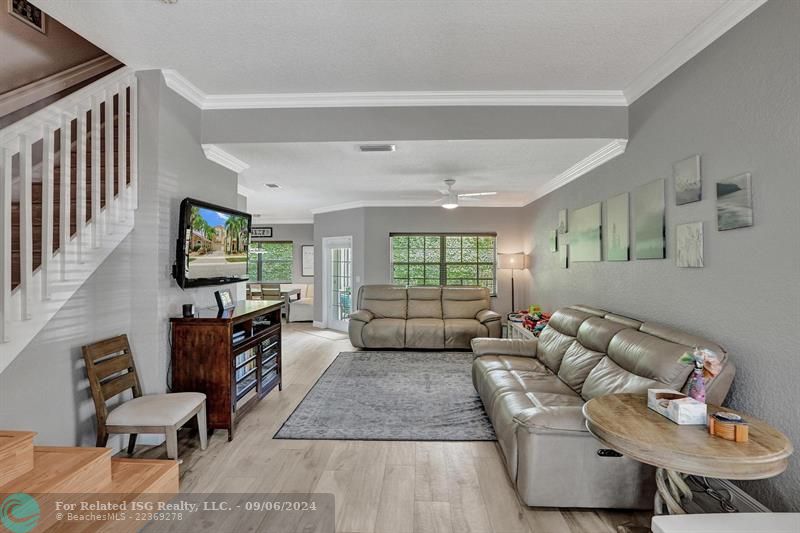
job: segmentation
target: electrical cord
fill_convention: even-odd
[[[721,510],[726,513],[735,513],[740,511],[732,504],[732,497],[730,491],[724,488],[716,488],[711,485],[706,477],[698,476],[692,476],[695,482],[700,485],[701,489],[692,489],[692,492],[700,493],[704,493],[719,503]]]

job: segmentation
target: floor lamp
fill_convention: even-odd
[[[514,276],[514,271],[518,269],[525,269],[525,253],[506,253],[504,254],[498,254],[498,268],[503,269],[511,269],[511,293],[512,298],[511,302],[512,308],[512,312],[516,312],[515,301]]]

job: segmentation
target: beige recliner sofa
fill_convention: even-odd
[[[409,288],[387,285],[366,285],[359,288],[357,302],[357,311],[350,315],[349,328],[350,340],[354,347],[377,349],[391,348],[428,349],[469,349],[471,340],[476,337],[501,337],[500,315],[490,309],[491,302],[488,289],[476,287],[415,287]]]
[[[654,471],[652,467],[609,451],[586,430],[582,407],[590,398],[613,393],[646,393],[648,388],[669,388],[685,391],[692,367],[678,362],[679,356],[696,346],[708,348],[721,355],[721,372],[707,383],[707,402],[720,405],[727,394],[736,371],[723,348],[711,341],[654,323],[644,322],[585,306],[573,306],[557,310],[538,339],[474,339],[471,344],[476,357],[472,368],[473,381],[494,426],[508,473],[524,503],[531,506],[651,509],[655,490]]]

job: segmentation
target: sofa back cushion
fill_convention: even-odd
[[[407,288],[388,285],[365,285],[359,288],[359,303],[358,308],[367,310],[373,313],[376,318],[387,318],[406,319],[407,315]]]
[[[585,400],[602,395],[627,392],[634,393],[645,393],[648,388],[669,388],[681,390],[692,370],[692,366],[680,363],[678,358],[692,347],[672,342],[635,329],[623,329],[612,338],[609,344],[606,357],[602,358],[586,378],[581,393]]]
[[[595,314],[582,322],[578,330],[576,340],[567,348],[558,371],[558,377],[579,394],[588,375],[606,354],[611,339],[626,326],[622,324],[601,318]]]
[[[570,308],[563,308],[556,311],[539,337],[538,343],[537,356],[552,372],[558,373],[563,358],[567,350],[577,336],[580,325],[588,318],[594,316],[582,310]]]
[[[442,287],[442,306],[444,319],[474,319],[478,312],[482,310],[491,308],[489,289],[482,287]]]
[[[417,318],[435,318],[440,319],[443,317],[442,308],[442,291],[441,287],[411,287],[407,289],[408,303],[407,317],[410,319]]]

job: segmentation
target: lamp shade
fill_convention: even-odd
[[[498,254],[498,262],[497,267],[501,269],[525,269],[525,253],[505,253],[503,254]]]

